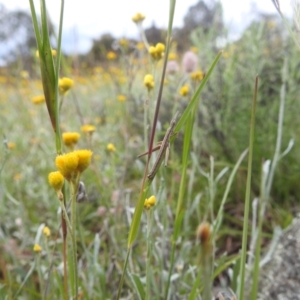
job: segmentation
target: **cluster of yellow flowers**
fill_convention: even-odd
[[[150,46],[149,49],[149,53],[152,58],[152,59],[156,60],[160,60],[163,57],[165,49],[165,45],[161,43],[157,43],[155,47],[154,46]]]
[[[148,91],[149,91],[154,88],[154,84],[155,85],[153,76],[151,74],[147,74],[144,78],[144,85],[147,87]]]
[[[144,15],[140,13],[136,13],[132,18],[132,21],[136,23],[140,23],[145,19],[145,15]]]
[[[56,157],[55,163],[59,171],[49,173],[48,178],[49,184],[58,192],[60,191],[64,183],[64,179],[69,181],[73,181],[89,166],[93,152],[89,150],[77,150],[66,154],[60,155]]]
[[[197,81],[201,81],[204,77],[204,75],[202,71],[196,71],[192,73],[191,72],[190,76],[192,80]]]
[[[144,203],[144,208],[148,210],[153,207],[156,203],[156,198],[153,194],[151,197],[146,199]]]

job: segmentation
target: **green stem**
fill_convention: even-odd
[[[119,284],[117,298],[115,299],[119,300],[121,295],[122,287],[124,282],[125,276],[126,271],[129,258],[130,253],[131,251],[131,247],[128,247],[127,250],[127,252],[125,260],[122,274],[121,279]]]
[[[151,265],[151,237],[150,237],[152,222],[152,209],[150,208],[151,209],[147,211],[147,248],[146,267],[146,300],[147,300],[151,299],[150,295],[151,291],[150,287],[151,273],[150,275]]]
[[[74,283],[73,290],[73,299],[78,299],[78,271],[77,254],[76,231],[77,215],[76,208],[77,206],[76,195],[78,187],[78,179],[73,182],[71,182],[71,194],[72,192],[71,199],[71,225],[72,229],[71,236],[73,259],[73,285]]]
[[[182,160],[181,179],[180,184],[178,200],[175,219],[175,226],[178,230],[174,230],[172,240],[171,260],[165,294],[165,300],[167,300],[169,291],[171,277],[175,261],[175,253],[176,241],[178,237],[181,225],[183,214],[183,207],[187,176],[188,159],[190,152],[190,146],[192,137],[193,127],[195,116],[197,109],[196,105],[192,110],[190,117],[187,121],[185,130],[183,151]]]
[[[240,276],[240,281],[238,293],[238,299],[243,300],[244,298],[245,273],[246,267],[247,248],[248,232],[249,213],[250,207],[251,180],[252,170],[253,148],[254,142],[255,120],[256,104],[257,100],[258,86],[258,76],[256,76],[255,82],[255,86],[254,95],[252,103],[251,120],[250,126],[249,149],[248,166],[247,177],[247,181],[245,201],[244,216],[243,230],[242,249],[241,261]]]

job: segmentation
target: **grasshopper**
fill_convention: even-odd
[[[170,124],[169,128],[168,128],[162,141],[158,143],[158,145],[153,148],[152,151],[160,150],[159,151],[157,157],[152,168],[148,174],[147,176],[151,181],[155,176],[165,156],[165,164],[163,165],[167,166],[168,156],[169,156],[170,144],[170,139],[173,134],[177,121],[177,120],[179,113],[177,112],[171,121]],[[147,152],[143,153],[137,157],[140,157],[149,153]]]

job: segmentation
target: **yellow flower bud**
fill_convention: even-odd
[[[50,229],[48,228],[50,227],[45,226],[43,229],[43,233],[47,238],[50,237],[51,233]]]
[[[62,77],[64,78],[59,79],[58,86],[59,86],[59,90],[60,94],[64,95],[69,89],[73,86],[74,82],[72,79],[66,77]]]
[[[153,207],[156,203],[156,198],[153,194],[151,197],[145,200],[144,204],[144,208],[148,210]]]
[[[107,145],[107,150],[110,152],[115,152],[116,150],[116,146],[115,148],[114,144],[110,143]]]
[[[189,86],[187,85],[183,85],[180,90],[179,92],[181,96],[187,96],[189,93]]]
[[[76,144],[77,144],[78,141],[80,137],[80,134],[76,132],[65,132],[67,133],[63,133],[62,136],[64,144],[68,147],[72,147]]]
[[[40,253],[42,250],[41,246],[38,244],[34,244],[33,251],[37,253]]]
[[[144,78],[144,85],[147,87],[148,91],[149,91],[154,88],[154,84],[155,85],[153,76],[151,74],[147,74]]]
[[[93,152],[89,150],[77,150],[75,152],[78,157],[78,165],[77,170],[81,173],[90,165],[91,159]]]
[[[48,178],[49,183],[56,191],[60,191],[61,190],[64,183],[64,178],[62,174],[58,171],[53,172],[49,173]]]
[[[79,159],[78,155],[74,152],[71,152],[66,154],[57,156],[55,162],[57,167],[64,177],[69,181],[76,177],[77,173],[77,170]]]
[[[37,96],[36,96],[31,99],[32,103],[37,104],[41,104],[45,102],[45,98],[44,95],[39,95]]]

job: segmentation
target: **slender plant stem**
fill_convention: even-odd
[[[165,300],[167,300],[168,296],[171,278],[175,261],[175,253],[176,241],[178,237],[182,219],[180,218],[180,214],[183,210],[184,197],[187,177],[187,173],[188,159],[190,152],[189,152],[191,141],[193,129],[193,125],[195,117],[195,114],[197,110],[197,106],[195,106],[192,111],[190,117],[187,121],[184,138],[184,143],[182,159],[181,178],[179,192],[178,200],[175,219],[175,225],[179,230],[174,230],[172,240],[171,260],[169,270],[165,293]]]
[[[131,251],[131,247],[128,247],[127,250],[127,252],[125,260],[122,274],[119,285],[118,290],[117,298],[115,299],[119,300],[121,295],[122,287],[124,282],[125,276],[126,271],[129,258],[130,253]]]
[[[146,267],[146,300],[152,299],[150,296],[151,291],[150,286],[151,274],[151,238],[150,233],[151,235],[152,219],[152,209],[151,209],[147,211],[147,248]]]
[[[246,267],[247,248],[248,232],[248,228],[250,204],[251,182],[252,169],[253,149],[254,140],[255,124],[255,119],[256,107],[258,88],[258,76],[256,76],[255,83],[254,95],[252,103],[251,118],[250,128],[249,147],[248,167],[247,176],[247,180],[245,200],[244,217],[243,227],[242,250],[241,261],[240,276],[240,280],[238,294],[238,299],[243,300],[244,298],[245,273]]]
[[[77,299],[78,297],[78,273],[77,252],[77,247],[76,232],[77,216],[76,205],[77,207],[76,195],[78,187],[78,179],[73,182],[71,182],[71,211],[71,224],[72,230],[71,234],[72,236],[71,240],[72,242],[73,262],[73,274],[74,281],[73,279],[74,284],[73,289],[73,299]]]
[[[259,216],[258,223],[258,235],[256,243],[255,260],[254,264],[253,277],[253,282],[251,292],[251,300],[255,300],[257,296],[258,285],[259,271],[260,254],[261,248],[261,240],[263,219],[267,203],[270,198],[270,194],[274,176],[277,164],[280,159],[280,155],[282,140],[283,122],[284,118],[285,96],[286,89],[287,71],[287,58],[285,58],[283,67],[282,72],[282,82],[280,94],[280,101],[277,132],[277,137],[274,155],[271,165],[270,171],[265,173],[263,169],[262,174],[260,196]]]

